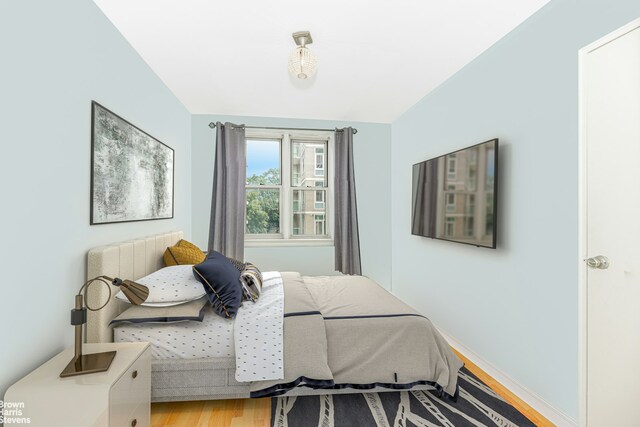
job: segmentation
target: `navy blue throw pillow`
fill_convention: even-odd
[[[229,319],[234,319],[242,302],[242,287],[240,281],[240,272],[227,257],[215,251],[211,251],[204,262],[193,266],[193,270],[195,278],[202,283],[208,298],[215,312],[219,315]]]

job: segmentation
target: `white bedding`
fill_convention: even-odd
[[[214,313],[211,307],[207,306],[203,322],[189,321],[173,323],[123,323],[114,327],[114,342],[150,342],[153,358],[158,360],[177,359],[218,358],[235,357],[233,327],[234,321],[222,318]]]
[[[236,325],[234,331],[236,361],[235,380],[241,382],[248,382],[262,380],[275,380],[284,378],[283,353],[283,332],[284,298],[283,280],[279,272],[264,272],[263,277],[263,283],[260,297],[255,303],[251,301],[245,301],[238,311],[235,321]]]
[[[122,323],[114,326],[114,342],[147,342],[151,343],[152,357],[157,360],[181,359],[218,358],[236,357],[236,380],[242,382],[283,379],[284,375],[283,358],[283,331],[284,295],[282,278],[278,272],[264,272],[263,277],[263,285],[261,295],[257,302],[245,301],[239,310],[236,319],[232,320],[223,318],[215,314],[210,306],[206,306],[203,322],[189,321],[170,323]]]

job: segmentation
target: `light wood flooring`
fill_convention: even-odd
[[[270,397],[261,399],[246,399],[207,401],[155,403],[151,407],[151,427],[269,427],[270,421]],[[478,377],[538,426],[545,427],[554,425],[524,402],[454,349],[454,351],[465,364],[466,368]]]

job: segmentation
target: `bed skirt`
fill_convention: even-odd
[[[151,398],[152,402],[180,401],[250,398],[249,385],[237,382],[235,378],[235,358],[198,359],[154,360],[152,364],[152,389]]]
[[[207,400],[238,399],[250,397],[249,385],[237,382],[235,378],[235,358],[156,360],[152,361],[152,402],[190,401]],[[300,396],[311,395],[398,391],[393,389],[377,387],[369,390],[347,389],[330,390],[322,389],[313,389],[306,387],[299,387],[287,392],[285,396]],[[410,390],[431,390],[435,388],[427,385],[417,385]]]

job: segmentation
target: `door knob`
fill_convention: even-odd
[[[598,269],[608,269],[610,265],[610,261],[607,257],[602,255],[597,255],[599,256],[592,257],[587,259],[586,262],[589,268]]]

